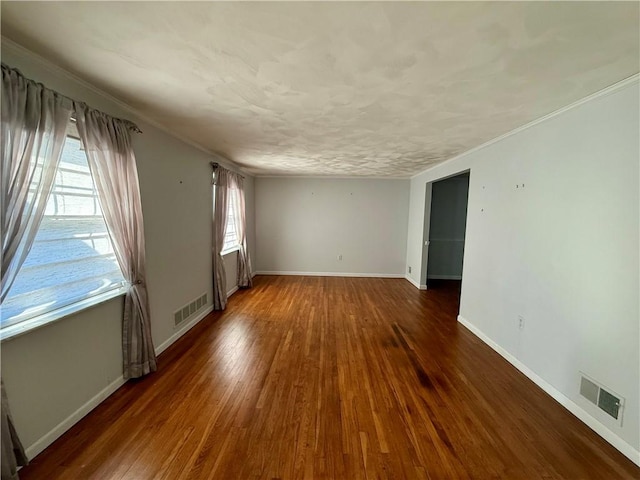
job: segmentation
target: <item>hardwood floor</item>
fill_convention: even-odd
[[[158,373],[125,385],[20,472],[21,479],[253,479],[374,479],[553,478],[586,479],[639,478],[640,470],[526,378],[456,321],[458,292],[454,285],[420,292],[405,280],[303,277],[255,277],[255,288],[234,294],[225,312],[210,315],[160,357]]]

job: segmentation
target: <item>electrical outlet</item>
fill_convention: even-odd
[[[410,266],[408,266],[408,273],[412,273],[412,267]]]
[[[523,316],[518,316],[518,326],[520,330],[524,330],[525,324],[525,320]]]
[[[342,261],[342,254],[339,254],[337,257],[338,262],[339,261]]]

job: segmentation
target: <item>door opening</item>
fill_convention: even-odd
[[[423,255],[423,270],[427,289],[447,289],[459,297],[462,280],[469,184],[469,171],[427,185],[427,196],[431,195],[425,206],[425,251]]]

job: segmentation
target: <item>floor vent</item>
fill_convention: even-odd
[[[194,315],[207,305],[207,294],[205,293],[196,299],[190,302],[174,312],[174,326],[177,326]]]
[[[624,399],[618,395],[613,393],[607,388],[596,382],[583,374],[581,373],[580,394],[585,398],[615,419],[621,421],[622,410],[624,402]]]

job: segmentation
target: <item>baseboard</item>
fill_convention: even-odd
[[[213,311],[213,306],[208,306],[200,313],[195,317],[180,327],[174,334],[161,344],[155,347],[156,355],[159,355],[198,323],[210,313]]]
[[[405,278],[405,276],[401,274],[370,273],[358,273],[336,272],[312,272],[290,271],[257,271],[255,275],[272,275],[295,276],[309,276],[332,277],[350,277],[373,278]]]
[[[429,278],[427,279],[446,280],[462,280],[462,276],[460,275],[431,275],[427,277]]]
[[[37,455],[50,445],[97,406],[125,383],[123,376],[120,376],[69,416],[50,431],[25,450],[25,452],[29,460],[33,459]]]
[[[461,324],[504,358],[565,408],[633,462],[640,467],[640,452],[616,434],[599,422],[587,412],[561,392],[551,385],[503,348],[463,317],[460,314],[457,318],[459,323]]]
[[[405,274],[404,278],[408,281],[414,286],[420,290],[427,290],[427,285],[422,285],[417,282],[409,276]]]
[[[120,376],[79,408],[68,417],[39,439],[25,450],[27,457],[31,460],[37,455],[50,445],[113,393],[125,383],[124,377]],[[156,348],[156,356],[161,353],[214,309],[210,306],[197,316],[186,324],[166,341]]]
[[[231,296],[239,290],[239,288],[237,285],[235,286],[227,292],[227,297],[229,297]]]
[[[120,376],[79,408],[63,421],[25,450],[26,455],[31,460],[55,441],[80,420],[90,412],[125,383],[123,376]],[[159,355],[209,314],[213,311],[213,306],[208,307],[174,333],[170,338],[155,348],[156,355]],[[227,292],[228,297],[233,295],[238,289],[237,285]]]
[[[183,325],[168,339],[160,345],[155,348],[156,355],[159,355],[188,331],[192,328],[209,314],[213,311],[213,307],[209,306],[190,321]],[[227,292],[227,297],[229,297],[239,290],[239,287],[237,285]]]
[[[113,393],[125,383],[124,377],[120,376],[79,408],[68,417],[39,439],[25,450],[27,457],[31,460],[50,445]],[[193,319],[186,324],[166,341],[164,342],[155,349],[157,356],[161,353],[213,310],[213,307],[210,306]]]

